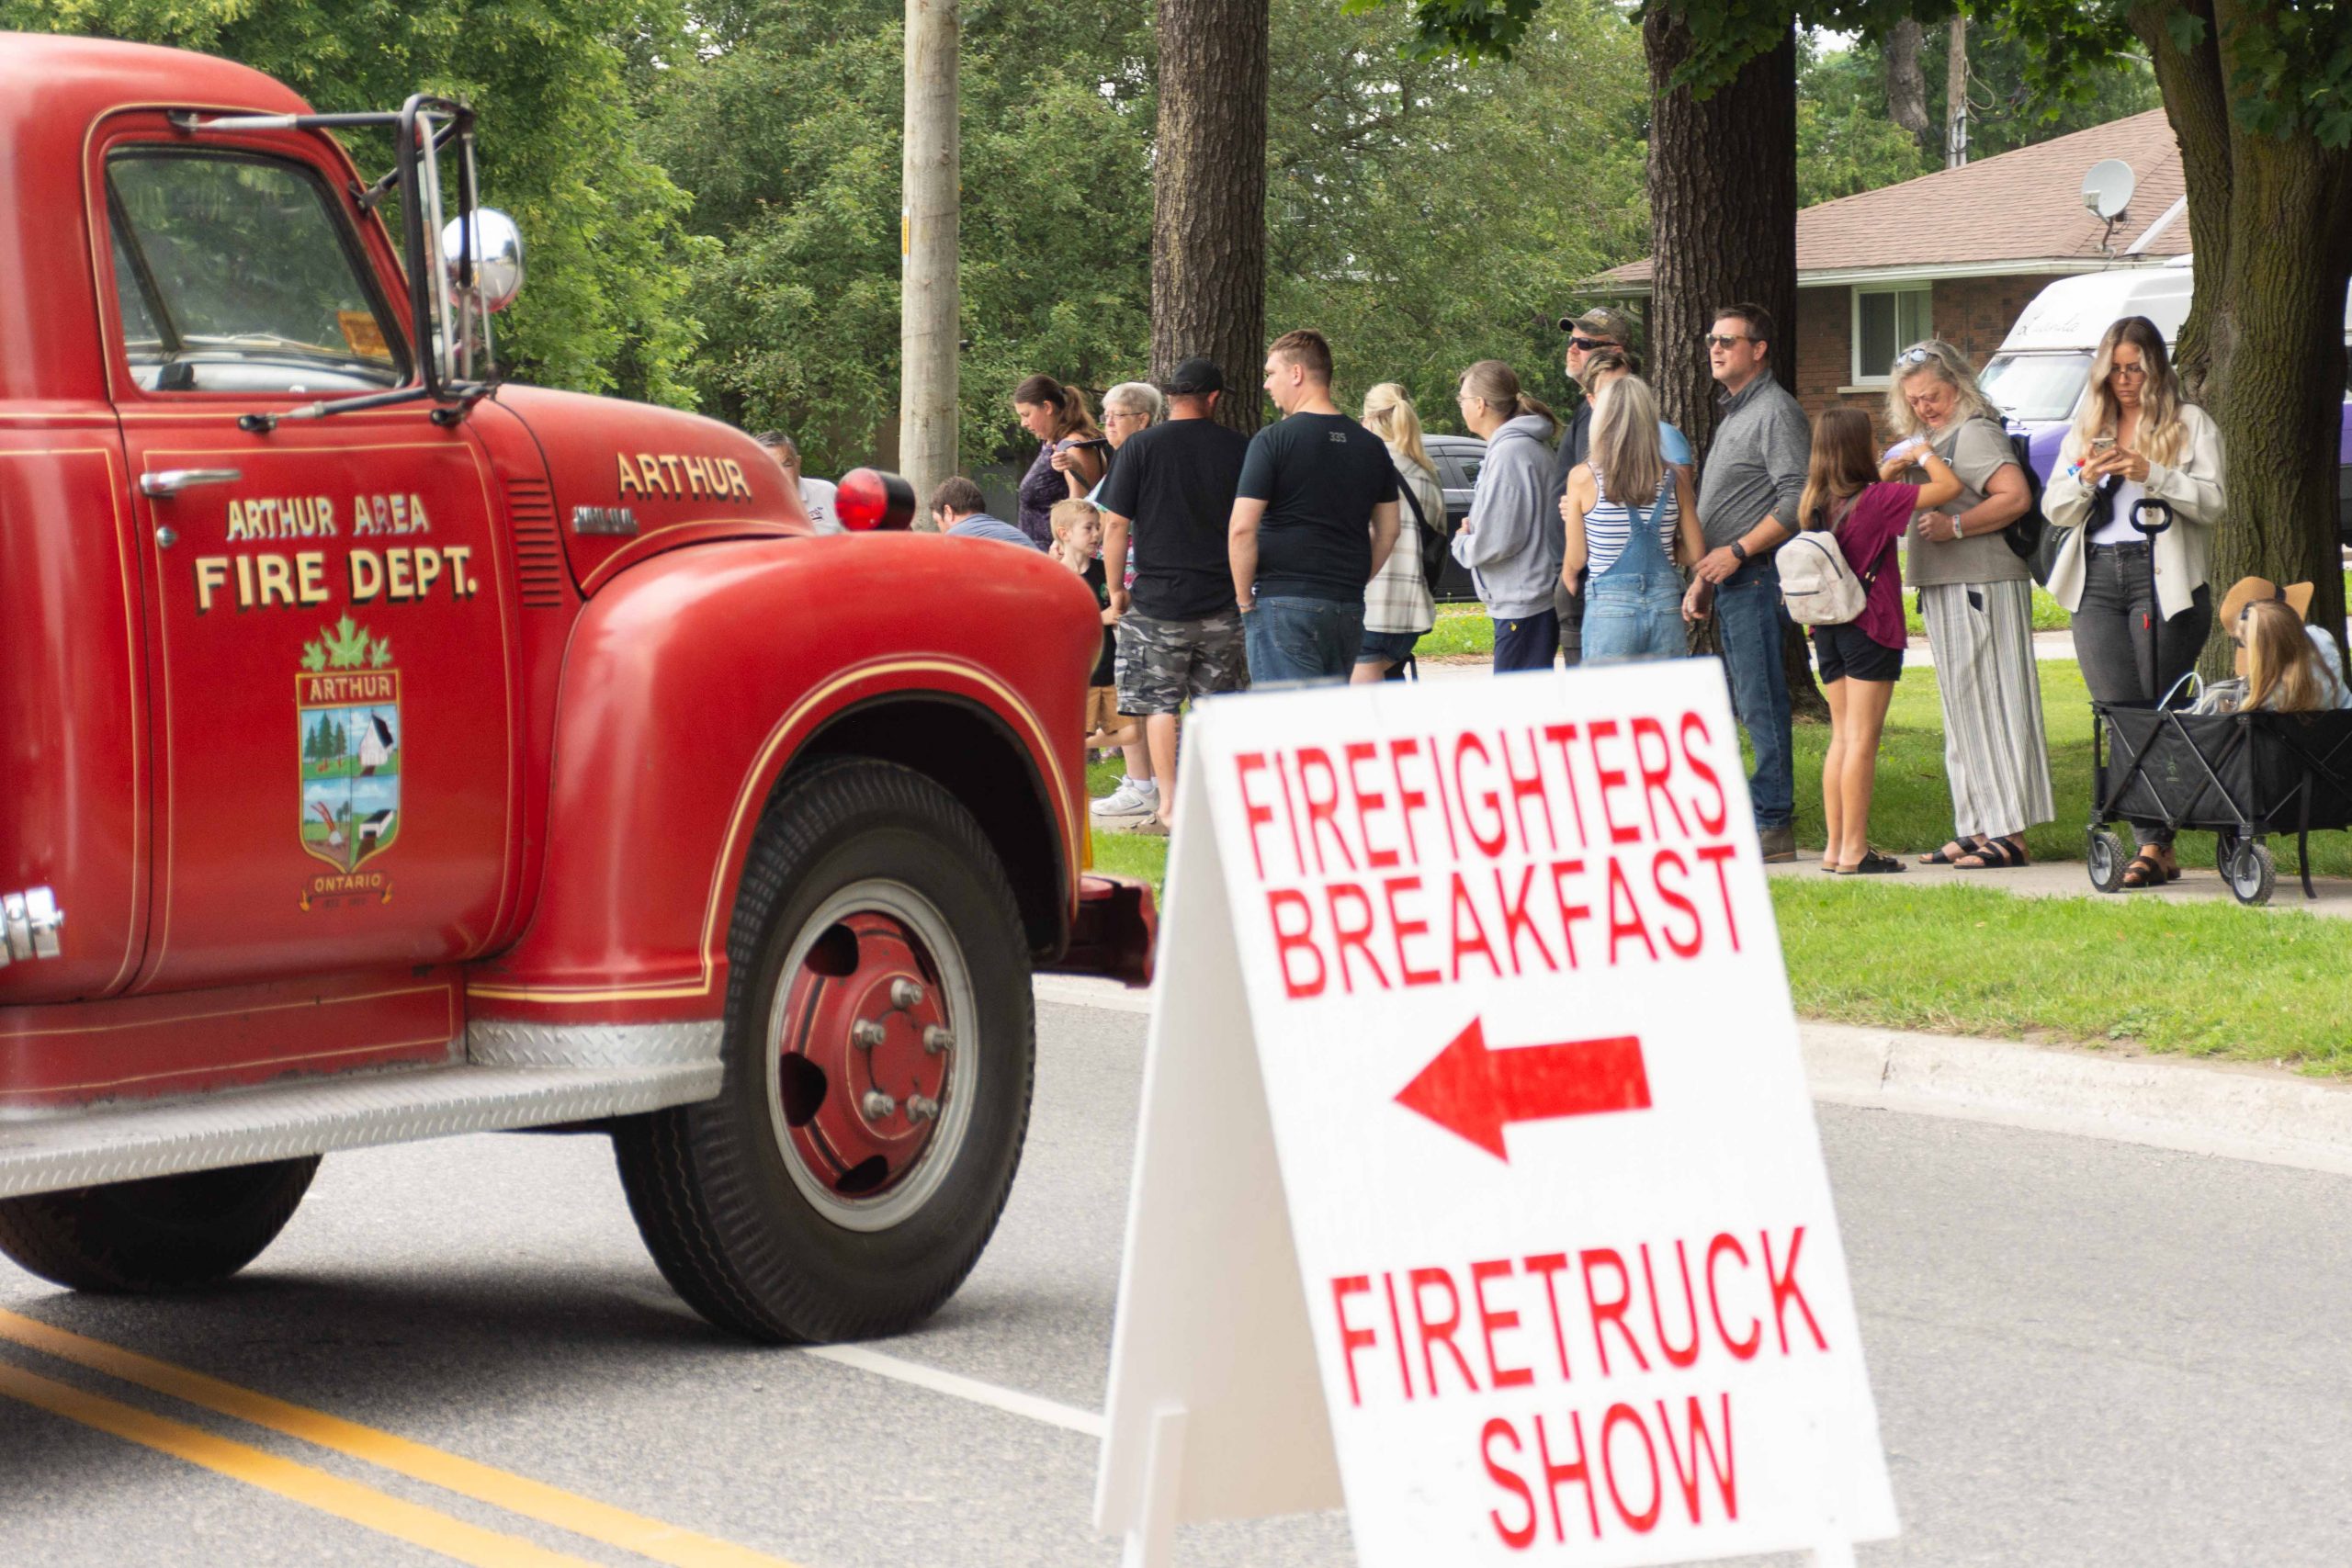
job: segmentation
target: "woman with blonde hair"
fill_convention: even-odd
[[[1565,530],[1560,581],[1571,592],[1577,592],[1580,572],[1589,571],[1581,626],[1581,659],[1588,664],[1683,656],[1688,648],[1681,607],[1686,584],[1678,565],[1691,566],[1706,552],[1686,471],[1667,461],[1655,395],[1645,381],[1629,373],[1602,382],[1597,395],[1589,457],[1571,471],[1560,508]]]
[[[2049,591],[2072,614],[2075,646],[2091,697],[2102,702],[2151,702],[2165,696],[2192,666],[2213,624],[2212,594],[2208,581],[2209,539],[2223,511],[2223,455],[2217,425],[2202,410],[2184,400],[2160,331],[2143,316],[2115,321],[2102,337],[2091,367],[2089,385],[2044,491],[2044,510],[2052,525],[2070,529],[2052,566]],[[2125,888],[2149,887],[2177,879],[2179,873],[2168,829],[2134,824],[2137,852],[2122,876]],[[2143,499],[2167,503],[2172,523],[2151,541],[2133,526],[2134,510]]]
[[[1360,422],[1385,442],[1398,476],[1400,497],[1400,536],[1366,588],[1363,637],[1351,678],[1352,683],[1376,683],[1410,657],[1419,637],[1434,626],[1434,604],[1423,570],[1425,542],[1433,537],[1442,544],[1446,513],[1443,496],[1423,443],[1421,421],[1405,389],[1396,382],[1383,382],[1366,391]]]
[[[1450,545],[1454,558],[1470,570],[1494,626],[1494,673],[1549,669],[1557,651],[1560,623],[1552,600],[1561,564],[1561,532],[1547,525],[1552,448],[1560,423],[1549,408],[1525,391],[1514,371],[1501,360],[1477,361],[1463,374],[1457,401],[1464,425],[1487,442],[1469,514]]]
[[[1905,577],[1917,592],[1943,712],[1947,779],[1953,808],[1954,838],[1919,860],[1965,870],[1995,869],[2027,864],[2024,830],[2055,817],[2032,640],[2030,573],[2002,535],[2030,505],[2030,490],[1998,413],[1981,390],[1966,357],[1950,344],[1929,339],[1902,352],[1891,368],[1887,422],[1899,440],[1883,457],[1879,476],[1891,481],[1919,467],[1926,453],[1935,454],[1962,482],[1960,491],[1913,518],[1905,548]]]

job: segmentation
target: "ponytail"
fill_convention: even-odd
[[[1463,373],[1462,387],[1467,395],[1476,398],[1492,407],[1511,409],[1514,416],[1536,415],[1544,419],[1551,428],[1544,438],[1550,440],[1560,430],[1560,420],[1545,404],[1527,394],[1512,367],[1497,358],[1478,361]]]

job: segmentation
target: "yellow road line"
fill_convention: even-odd
[[[789,1562],[628,1511],[384,1432],[0,1310],[0,1337],[146,1389],[308,1442],[541,1523],[679,1568],[797,1568]]]
[[[186,1461],[478,1568],[595,1568],[585,1560],[548,1551],[518,1538],[500,1534],[313,1468],[51,1380],[0,1360],[0,1394]]]

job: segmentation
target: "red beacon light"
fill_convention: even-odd
[[[901,476],[870,468],[860,468],[848,472],[838,481],[833,503],[835,515],[845,530],[857,532],[909,529],[915,514],[915,498],[910,483]]]

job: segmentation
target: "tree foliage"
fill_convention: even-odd
[[[1556,319],[1577,280],[1641,254],[1647,231],[1641,190],[1645,98],[1637,36],[1600,0],[1563,0],[1508,70],[1402,60],[1413,30],[1396,14],[1344,15],[1337,0],[1273,0],[1269,196],[1269,331],[1316,324],[1335,339],[1345,397],[1378,379],[1403,379],[1430,414],[1451,415],[1453,377],[1480,356],[1510,358],[1545,395],[1560,395]],[[741,423],[789,425],[816,473],[870,459],[897,407],[900,9],[894,0],[849,0],[821,12],[788,0],[745,0],[650,92],[646,145],[693,198],[686,224],[706,244],[688,299],[707,340],[695,376],[707,407]],[[969,462],[1023,450],[1009,398],[1021,377],[1041,371],[1099,391],[1147,370],[1156,54],[1147,5],[1077,0],[1048,9],[1001,0],[965,0],[963,91],[963,448]],[[1240,395],[1252,395],[1253,364],[1225,367]]]
[[[516,0],[0,0],[0,28],[90,34],[179,46],[233,58],[287,82],[322,110],[389,109],[420,89],[466,100],[479,109],[485,198],[512,211],[528,237],[531,280],[501,326],[500,353],[516,375],[546,384],[684,400],[679,373],[694,344],[694,324],[681,308],[685,272],[676,245],[679,191],[641,152],[625,77],[628,44],[674,38],[678,25],[665,0],[569,0],[561,6]],[[387,166],[389,138],[356,137],[350,142],[363,166]]]

